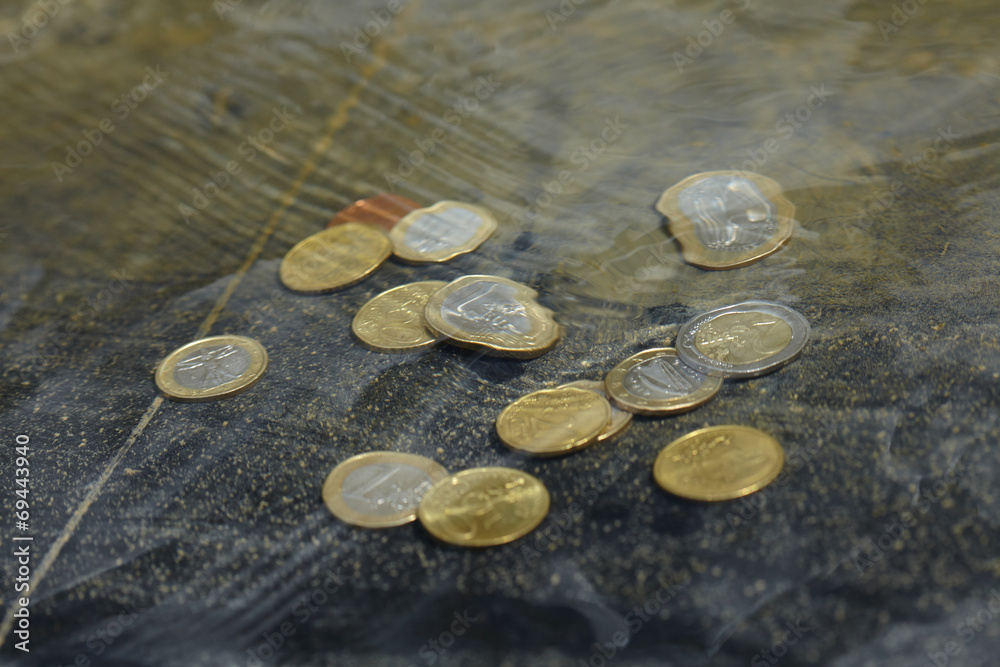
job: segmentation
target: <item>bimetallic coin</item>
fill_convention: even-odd
[[[352,330],[365,346],[377,352],[400,353],[425,349],[435,344],[439,339],[425,327],[424,310],[429,297],[448,283],[441,281],[423,281],[400,286],[379,294],[363,306],[353,319]]]
[[[616,365],[606,376],[605,388],[609,397],[619,408],[640,414],[656,416],[681,413],[697,408],[712,399],[721,388],[722,380],[699,372],[684,363],[674,348],[654,348],[637,353]]]
[[[390,233],[394,253],[398,258],[412,262],[443,262],[473,250],[483,243],[497,229],[497,223],[493,215],[485,208],[456,201],[442,201],[430,207],[416,210],[409,213],[394,226]]]
[[[502,441],[511,448],[536,456],[552,456],[570,453],[594,443],[611,422],[612,413],[610,404],[604,396],[593,391],[571,387],[539,390],[523,396],[506,407],[497,418],[496,429]]]
[[[548,513],[550,505],[549,493],[540,480],[522,471],[501,467],[490,467],[465,470],[435,484],[424,496],[419,506],[418,517],[423,526],[437,539],[457,546],[481,547],[505,544],[522,537],[538,526]]]
[[[170,399],[185,402],[195,402],[222,399],[241,393],[258,382],[267,367],[268,355],[264,348],[255,340],[241,336],[223,335],[196,340],[177,349],[161,361],[156,370],[155,378],[158,388]]]
[[[779,443],[767,433],[746,426],[717,426],[697,430],[672,442],[661,451],[654,463],[654,476],[658,484],[666,491],[685,498],[702,501],[714,501],[740,498],[761,489],[776,478],[784,465],[784,452]]]
[[[482,350],[488,354],[525,359],[537,357],[552,348],[558,341],[561,331],[550,310],[537,303],[537,291],[511,280],[494,276],[471,275],[457,279],[431,296],[425,309],[425,320],[429,329],[458,345]]]
[[[628,428],[632,421],[632,413],[620,409],[612,403],[610,404],[612,415],[610,422],[597,438],[598,443],[612,439]],[[605,384],[603,381],[589,380],[579,380],[561,385],[557,388],[573,387],[593,391],[606,398]]]
[[[418,506],[425,492],[438,482],[448,477],[448,471],[435,461],[418,455],[396,452],[380,451],[357,455],[338,464],[326,478],[322,491],[322,498],[327,507],[336,517],[349,524],[370,528],[399,526],[415,520]]]
[[[371,198],[358,200],[334,216],[327,226],[332,227],[350,222],[354,222],[378,225],[388,231],[392,229],[399,220],[412,211],[420,208],[420,204],[411,200],[395,195],[383,193]]]
[[[656,209],[668,218],[670,231],[680,243],[685,261],[705,269],[730,269],[742,267],[757,261],[777,251],[791,236],[794,226],[795,206],[782,195],[781,185],[771,179],[751,172],[715,171],[693,175],[665,191],[656,204]]]
[[[780,304],[758,301],[750,301],[713,310],[691,319],[681,327],[677,337],[677,351],[683,362],[696,370],[712,376],[732,378],[748,378],[772,372],[796,358],[801,352],[808,338],[810,330],[808,322],[801,314]]]
[[[391,244],[385,232],[376,226],[351,222],[326,229],[299,242],[285,256],[281,264],[279,273],[282,283],[288,288],[298,292],[315,294],[328,292],[355,284],[365,278],[382,264],[390,254]]]

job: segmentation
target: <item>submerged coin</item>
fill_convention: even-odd
[[[383,193],[370,198],[358,200],[335,215],[326,226],[331,227],[351,222],[355,222],[378,225],[388,231],[392,229],[399,220],[412,211],[420,208],[420,204],[411,200],[395,195]]]
[[[665,415],[685,412],[697,408],[712,399],[721,388],[722,380],[699,372],[684,363],[673,348],[655,348],[642,351],[617,364],[606,376],[605,388],[612,401],[621,409],[645,415]]]
[[[632,413],[620,409],[611,402],[611,421],[597,437],[597,442],[603,442],[612,439],[628,428],[632,421]],[[558,388],[574,387],[595,392],[601,396],[606,398],[605,387],[605,383],[601,381],[591,380],[578,380],[558,386]]]
[[[731,269],[746,266],[775,252],[787,241],[793,231],[795,206],[783,196],[781,187],[776,181],[752,172],[728,171],[715,171],[693,175],[665,191],[656,204],[656,209],[668,218],[670,231],[680,243],[685,261],[705,269]]]
[[[494,276],[472,275],[457,279],[431,296],[425,309],[425,320],[432,331],[448,338],[457,345],[480,349],[489,354],[525,359],[537,357],[552,348],[558,340],[561,331],[550,310],[537,303],[537,291],[511,280]]]
[[[435,344],[439,338],[428,330],[424,321],[424,310],[429,297],[448,283],[441,281],[423,281],[400,286],[379,294],[364,305],[352,321],[352,331],[368,348],[378,352],[394,353],[415,351],[427,348]]]
[[[677,351],[684,363],[705,374],[731,378],[748,378],[771,372],[793,360],[800,354],[808,338],[810,330],[808,322],[801,314],[780,304],[758,301],[750,301],[712,310],[690,320],[681,327],[677,337]]]
[[[165,395],[174,400],[188,402],[206,401],[226,398],[238,394],[254,385],[261,377],[267,366],[268,356],[264,348],[255,340],[241,336],[223,335],[196,340],[177,349],[161,361],[155,372],[156,384]]]
[[[776,478],[784,465],[784,452],[779,443],[767,433],[746,426],[717,426],[697,430],[672,442],[661,451],[654,463],[654,476],[659,485],[668,492],[693,500],[708,501],[726,500],[742,497],[761,489]]]
[[[506,407],[497,418],[496,429],[502,441],[511,448],[537,456],[553,456],[573,452],[594,443],[611,422],[611,406],[603,395],[589,390],[572,387],[564,387],[536,391],[521,397]]]
[[[550,505],[550,495],[540,480],[522,471],[501,467],[489,467],[465,470],[435,484],[424,496],[419,506],[418,517],[424,527],[437,539],[458,546],[481,547],[505,544],[525,535],[538,526],[548,513]]]
[[[352,285],[362,280],[380,266],[390,254],[391,245],[385,232],[376,226],[351,222],[326,229],[301,241],[288,251],[281,264],[279,274],[283,284],[294,291],[306,293],[324,293]]]
[[[497,229],[497,223],[493,215],[485,208],[456,201],[442,201],[430,207],[415,210],[409,213],[395,225],[390,233],[394,254],[401,259],[412,262],[443,262],[473,250],[483,243]]]
[[[327,507],[336,517],[349,524],[371,528],[399,526],[415,520],[418,505],[425,492],[439,481],[448,477],[448,471],[438,463],[422,456],[398,452],[381,451],[361,454],[339,463],[324,481],[322,497]]]

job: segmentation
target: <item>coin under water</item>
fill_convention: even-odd
[[[795,206],[783,196],[780,184],[768,178],[752,172],[728,171],[715,171],[693,175],[665,191],[656,204],[656,209],[668,218],[670,231],[681,245],[683,258],[689,263],[707,269],[730,269],[742,267],[757,261],[777,251],[790,237],[794,228]]]
[[[448,477],[448,471],[433,460],[417,455],[399,452],[379,451],[357,455],[338,464],[326,478],[322,491],[322,497],[329,511],[346,523],[362,527],[375,528],[398,526],[415,520],[418,506],[425,492],[438,482]]]
[[[730,378],[748,378],[771,372],[792,361],[800,354],[808,339],[810,329],[808,321],[798,312],[780,304],[758,301],[750,301],[712,310],[690,320],[681,327],[677,337],[677,351],[684,363],[705,374]]]
[[[621,409],[610,403],[612,416],[610,422],[597,437],[598,443],[612,439],[628,428],[632,421],[632,413]],[[574,387],[595,392],[606,399],[605,385],[604,381],[590,380],[576,380],[559,386],[558,388]]]
[[[267,367],[268,355],[264,348],[255,340],[241,336],[223,335],[196,340],[175,350],[160,362],[155,374],[156,384],[165,395],[174,400],[186,402],[206,401],[226,398],[241,393],[258,382]]]
[[[485,208],[456,201],[442,201],[430,207],[415,210],[409,213],[394,226],[390,233],[394,254],[401,259],[412,262],[443,262],[473,250],[483,243],[497,229],[497,223],[493,215]]]
[[[438,342],[438,337],[428,330],[424,321],[424,310],[429,297],[448,283],[441,281],[424,281],[403,285],[381,293],[362,306],[352,322],[352,330],[365,346],[377,352],[396,353],[415,351],[428,348]]]
[[[389,231],[405,216],[412,211],[420,208],[420,204],[411,200],[395,195],[382,193],[370,198],[358,200],[335,215],[326,226],[331,227],[351,222],[377,225]]]
[[[673,348],[653,348],[638,353],[617,364],[607,375],[605,381],[606,390],[612,401],[621,409],[645,415],[665,415],[685,412],[697,408],[712,399],[721,388],[722,380],[699,372],[684,363]]]
[[[502,441],[513,449],[537,456],[556,456],[579,450],[595,442],[610,424],[612,415],[611,407],[604,395],[590,390],[571,387],[538,390],[521,397],[506,407],[497,418],[496,429]]]
[[[784,465],[784,452],[777,440],[760,430],[743,426],[715,426],[694,431],[672,442],[661,451],[654,463],[654,476],[659,485],[668,492],[689,499],[703,501],[727,500],[742,497],[761,489],[776,478]]]
[[[431,296],[425,309],[425,318],[428,328],[458,345],[482,350],[488,354],[525,359],[537,357],[552,348],[559,339],[561,329],[552,316],[553,312],[537,303],[537,291],[514,281],[494,276],[472,275],[458,278]]]
[[[391,244],[385,232],[373,225],[350,222],[345,224],[328,228],[301,241],[288,251],[281,264],[279,273],[282,283],[288,288],[298,292],[315,294],[328,292],[349,286],[361,281],[381,265],[390,256]]]
[[[501,467],[488,467],[465,470],[437,483],[425,493],[419,507],[418,517],[423,526],[437,539],[457,546],[481,547],[505,544],[524,536],[538,526],[548,513],[550,505],[550,495],[540,480],[522,471]]]

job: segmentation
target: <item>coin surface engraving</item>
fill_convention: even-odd
[[[612,403],[610,405],[612,414],[610,423],[605,428],[597,437],[597,442],[603,442],[612,439],[628,428],[632,421],[632,413],[621,409]],[[561,385],[557,388],[573,387],[596,392],[601,396],[607,398],[605,390],[605,382],[596,380],[577,380]]]
[[[685,412],[700,406],[713,398],[721,388],[721,379],[709,376],[692,368],[681,361],[676,350],[672,348],[654,348],[637,353],[616,365],[606,376],[605,385],[608,396],[619,408],[640,414],[660,416]]]
[[[433,294],[448,283],[441,281],[423,281],[400,286],[386,291],[373,298],[362,307],[353,319],[352,330],[365,346],[375,351],[391,353],[417,351],[432,346],[439,338],[426,327],[424,312],[427,301]]]
[[[497,418],[496,427],[501,440],[509,447],[536,456],[553,456],[573,452],[594,443],[610,424],[612,415],[611,406],[603,395],[589,390],[572,387],[562,387],[536,391],[521,397],[506,407]]]
[[[412,262],[443,262],[473,250],[483,243],[497,229],[497,223],[493,215],[482,207],[455,201],[442,201],[430,207],[411,211],[389,232],[395,255],[404,260]]]
[[[192,402],[214,400],[233,396],[253,386],[261,377],[267,366],[268,356],[263,347],[255,340],[240,336],[225,335],[196,340],[175,350],[158,364],[155,376],[157,386],[165,395],[174,400]]]
[[[361,281],[381,265],[390,254],[391,244],[385,232],[373,225],[351,222],[328,228],[301,241],[288,251],[280,265],[279,276],[285,286],[295,291],[306,293],[323,293],[346,287]]]

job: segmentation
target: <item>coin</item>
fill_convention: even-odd
[[[642,351],[617,364],[606,376],[605,385],[608,396],[620,409],[646,415],[665,415],[685,412],[697,408],[712,399],[721,388],[722,380],[699,372],[683,363],[674,348],[655,348]]]
[[[550,310],[537,303],[537,291],[511,280],[494,276],[472,275],[458,278],[431,296],[425,309],[425,318],[428,328],[458,345],[481,350],[488,354],[525,359],[537,357],[551,349],[558,341],[561,331]]]
[[[521,397],[506,407],[497,418],[496,429],[502,441],[511,448],[537,456],[554,456],[576,451],[594,443],[611,422],[611,407],[604,395],[588,390],[571,387],[539,390]]]
[[[442,201],[430,207],[414,210],[401,219],[390,232],[394,253],[398,258],[412,262],[443,262],[473,250],[483,243],[497,229],[497,223],[493,215],[485,208],[456,201]]]
[[[752,172],[728,171],[712,171],[691,176],[663,192],[655,208],[668,218],[670,231],[680,244],[685,261],[705,269],[733,269],[751,264],[777,251],[791,236],[794,226],[795,206],[782,195],[782,188],[776,181]]]
[[[281,264],[279,274],[283,284],[294,291],[306,293],[324,293],[352,285],[362,280],[380,266],[390,254],[391,245],[385,232],[376,226],[350,222],[326,229],[301,241],[288,251]]]
[[[767,433],[746,426],[715,426],[694,431],[672,442],[661,451],[654,463],[654,476],[658,484],[668,492],[691,500],[710,501],[727,500],[746,496],[764,487],[778,476],[784,464],[784,452],[779,443]]]
[[[611,402],[611,421],[597,437],[598,443],[612,439],[625,430],[632,422],[632,413],[620,409]],[[558,388],[574,387],[591,391],[598,393],[601,397],[606,397],[605,388],[605,383],[601,381],[591,380],[577,380],[559,386]]]
[[[423,526],[437,539],[457,546],[476,547],[494,546],[511,542],[525,535],[538,526],[548,513],[550,505],[549,493],[540,480],[522,471],[501,467],[486,467],[465,470],[437,483],[425,493],[418,510],[418,517]]]
[[[158,387],[168,398],[183,402],[198,402],[227,398],[243,392],[259,381],[268,364],[268,353],[256,340],[236,335],[223,335],[196,340],[175,350],[162,360],[155,371],[155,380]]]
[[[424,309],[430,296],[448,283],[441,281],[424,281],[403,285],[383,292],[366,303],[355,316],[352,323],[352,330],[365,346],[377,352],[394,353],[407,352],[425,349],[435,344],[439,338],[426,328],[424,321]]]
[[[684,363],[703,373],[714,376],[732,378],[748,378],[771,372],[795,359],[801,352],[808,338],[810,330],[808,321],[798,312],[779,304],[760,301],[750,301],[716,309],[695,317],[682,326],[677,337],[677,352]]]
[[[419,203],[396,195],[382,193],[370,198],[358,200],[335,215],[326,226],[331,227],[349,222],[365,223],[378,225],[388,231],[401,219],[410,212],[421,207]]]
[[[362,527],[375,528],[398,526],[415,520],[418,506],[425,492],[436,483],[448,477],[448,471],[438,463],[422,456],[400,452],[378,451],[357,455],[338,464],[328,475],[322,488],[322,498],[330,512],[346,523]]]

